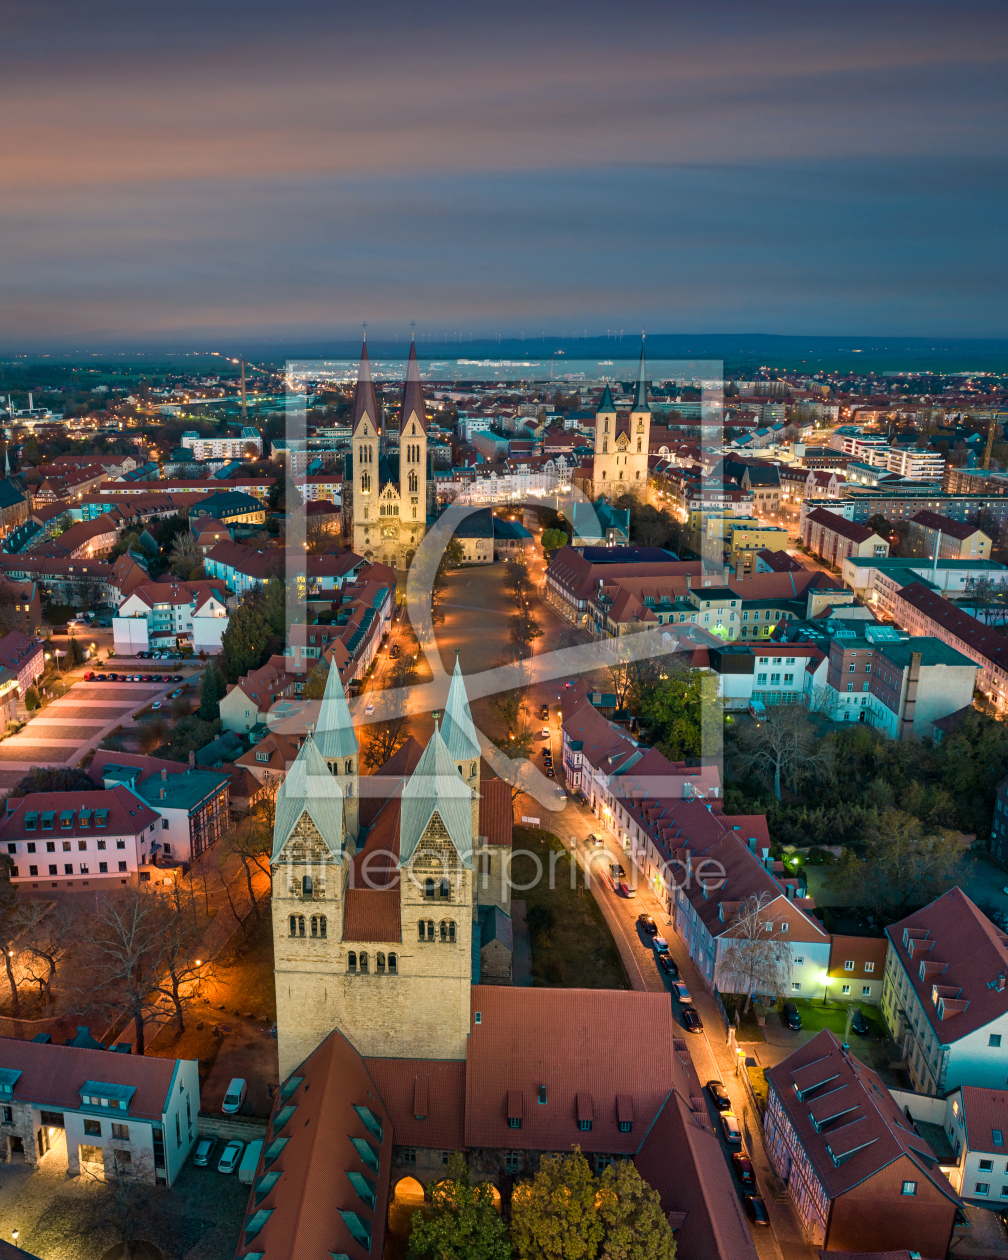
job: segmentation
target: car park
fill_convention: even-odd
[[[692,1006],[687,1006],[681,1009],[681,1014],[684,1026],[688,1032],[695,1033],[701,1033],[703,1029],[702,1021],[699,1015]]]
[[[678,981],[672,985],[672,993],[682,1005],[692,1005],[692,999],[687,986],[683,981]]]
[[[721,1114],[720,1119],[722,1131],[726,1140],[729,1144],[741,1146],[742,1140],[741,1131],[737,1117],[731,1112],[726,1112]]]
[[[247,1082],[242,1078],[233,1078],[229,1085],[222,1106],[222,1112],[226,1114],[234,1114],[239,1111],[245,1100],[247,1089]]]
[[[637,918],[637,924],[646,934],[652,936],[657,935],[657,926],[653,917],[645,913],[640,913]]]
[[[679,979],[679,970],[677,965],[669,953],[663,953],[658,955],[657,961],[661,970],[675,980]]]
[[[868,1035],[869,1031],[869,1027],[866,1018],[860,1009],[856,1009],[853,1015],[851,1028],[853,1032],[860,1036]]]
[[[216,1144],[215,1138],[204,1137],[198,1141],[194,1152],[193,1161],[194,1165],[200,1167],[204,1167],[208,1166],[213,1154]]]
[[[759,1226],[769,1226],[769,1216],[763,1199],[756,1195],[746,1195],[744,1199],[744,1207],[747,1215],[753,1224]]]
[[[730,1111],[732,1106],[730,1098],[722,1082],[718,1080],[713,1079],[708,1081],[705,1087],[715,1106],[719,1112]]]
[[[743,1186],[755,1188],[756,1183],[753,1163],[743,1150],[732,1154],[732,1162],[736,1175]]]
[[[619,891],[622,896],[628,899],[636,897],[636,890],[627,881],[621,881],[619,884]]]
[[[218,1172],[226,1174],[232,1173],[240,1162],[244,1147],[244,1143],[237,1140],[229,1141],[223,1152],[218,1165]]]

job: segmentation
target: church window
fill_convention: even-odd
[[[606,478],[606,470],[602,470],[602,479],[605,480]]]
[[[359,967],[360,973],[365,974],[368,972],[368,955],[365,951],[361,951],[359,955]]]
[[[297,932],[297,918],[295,915],[291,915],[289,919],[290,935],[292,937],[296,936]]]
[[[352,972],[356,972],[357,968],[357,956],[355,952],[351,951],[348,955],[347,964],[348,962],[348,971]]]
[[[298,936],[302,938],[305,936],[305,920],[303,916],[298,916]]]
[[[605,420],[604,429],[605,433],[609,433],[609,420],[607,419]]]
[[[637,452],[640,453],[642,449],[642,439],[638,436],[637,445]]]
[[[417,511],[416,507],[413,507],[412,512],[412,516],[413,520],[417,520]]]
[[[388,956],[388,970],[389,974],[397,974],[397,955],[391,952]]]
[[[385,974],[385,954],[379,951],[376,955],[376,972],[379,974]]]
[[[415,471],[411,471],[409,475],[408,486],[409,484],[409,492],[414,493],[418,492],[418,478]]]
[[[640,479],[640,474],[639,470],[636,474],[635,479],[638,480]]]
[[[426,898],[434,898],[434,881],[432,877],[425,878],[424,894]]]
[[[416,426],[415,421],[412,425],[412,435],[416,435]]]
[[[622,480],[623,480],[623,471],[621,470],[619,474],[619,479]]]
[[[434,920],[427,920],[427,939],[434,942],[435,937]]]
[[[302,880],[302,896],[313,896],[313,881],[311,875],[305,875]]]
[[[608,446],[608,442],[607,439],[604,439],[603,444],[603,453],[607,453]]]
[[[319,916],[319,936],[324,939],[327,937],[327,919],[325,915]]]
[[[345,763],[345,768],[344,773],[348,775],[352,774],[353,770],[353,764],[352,759],[347,759]]]
[[[317,938],[318,934],[318,921],[317,916],[311,916],[311,934],[312,938]]]
[[[442,898],[450,898],[450,882],[447,878],[443,878],[440,882],[439,896]]]
[[[440,938],[442,942],[454,943],[456,939],[456,924],[452,921],[442,921],[440,925]]]
[[[426,926],[425,921],[421,919],[418,923],[418,939],[423,942],[426,938]]]

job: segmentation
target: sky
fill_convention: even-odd
[[[3,192],[0,196],[0,352],[246,341],[249,346],[352,336],[365,320],[375,337],[408,336],[411,321],[428,333],[514,336],[647,328],[659,332],[1008,337],[1008,214],[1008,7],[1001,3],[640,3],[563,5],[257,3],[31,3],[3,0],[4,74],[0,80]]]

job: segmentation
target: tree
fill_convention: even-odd
[[[524,560],[520,557],[515,557],[508,561],[505,570],[505,587],[511,594],[518,609],[523,609],[526,603],[530,589],[529,570]]]
[[[257,814],[251,816],[238,825],[230,835],[229,851],[237,856],[245,874],[248,894],[252,910],[257,921],[261,918],[255,896],[253,881],[255,871],[269,875],[273,841],[272,826],[266,826],[263,818]]]
[[[664,756],[671,761],[697,760],[702,754],[705,743],[711,744],[714,725],[720,721],[720,704],[717,694],[717,681],[712,674],[692,669],[676,661],[669,661],[653,686],[641,685],[640,717]]]
[[[929,825],[903,811],[890,808],[884,810],[869,832],[866,850],[862,854],[848,846],[841,862],[832,873],[831,885],[842,890],[850,903],[873,908],[891,919],[896,919],[925,904],[960,882],[963,872],[963,838],[958,832]]]
[[[167,725],[163,717],[158,715],[143,721],[139,725],[139,742],[142,754],[148,755],[161,747],[167,734]]]
[[[523,610],[510,618],[510,639],[522,657],[531,653],[535,641],[542,636],[542,628],[532,612],[527,610]]]
[[[434,627],[443,624],[445,619],[445,613],[441,606],[443,602],[448,571],[459,566],[464,562],[464,550],[460,541],[453,537],[449,541],[441,557],[431,582],[431,622]]]
[[[136,1052],[141,1055],[145,1053],[145,1027],[157,1017],[160,993],[156,986],[163,961],[165,916],[161,898],[150,884],[124,885],[99,897],[96,910],[89,915],[95,999],[112,1012],[125,1012],[134,1022]]]
[[[0,946],[3,950],[8,981],[11,993],[11,1012],[14,1018],[19,1017],[20,1009],[18,989],[13,967],[14,941],[17,930],[15,916],[18,906],[16,889],[11,882],[11,859],[4,853],[0,858]]]
[[[212,722],[218,719],[220,715],[217,671],[210,664],[205,670],[202,677],[200,687],[200,701],[199,716],[203,721]]]
[[[30,712],[41,707],[41,702],[37,688],[34,683],[28,687],[25,696],[25,703],[26,707]]]
[[[764,891],[749,896],[737,909],[724,936],[728,943],[722,954],[719,970],[721,975],[719,985],[725,991],[747,994],[745,1009],[747,1013],[754,994],[769,995],[776,999],[789,991],[793,959],[789,940],[772,929],[773,919],[770,895]]]
[[[11,798],[23,797],[33,793],[94,791],[101,789],[85,771],[69,767],[56,767],[52,768],[33,768],[31,772],[20,780],[10,791]]]
[[[250,602],[245,601],[230,616],[228,626],[222,637],[222,649],[223,661],[228,682],[237,683],[241,677],[259,666],[267,640],[267,630],[263,617]]]
[[[37,983],[44,994],[46,1007],[53,1003],[52,986],[61,964],[71,949],[77,946],[82,925],[78,904],[67,901],[50,902],[34,899],[19,903],[10,916],[13,933],[18,941],[21,963],[26,977],[33,983]]]
[[[409,715],[405,698],[399,693],[413,684],[416,677],[416,661],[407,652],[398,657],[386,676],[386,690],[375,694],[376,720],[366,726],[365,742],[362,757],[365,766],[371,770],[384,764],[406,740],[408,733]]]
[[[968,577],[965,583],[965,593],[973,609],[974,616],[983,618],[985,624],[990,624],[992,608],[996,600],[997,595],[995,582],[989,576],[981,575]]]
[[[184,580],[188,580],[194,568],[202,567],[203,559],[199,549],[195,535],[191,531],[176,534],[172,542],[170,553],[170,567],[172,572]]]
[[[832,776],[832,745],[824,742],[817,746],[814,731],[803,705],[792,704],[773,706],[765,718],[741,732],[740,741],[743,749],[739,764],[743,771],[754,771],[773,789],[776,799],[780,802],[782,782],[796,790],[807,778],[826,779]]]
[[[185,1012],[197,1001],[200,982],[208,978],[210,963],[196,956],[199,939],[198,923],[192,905],[192,882],[174,879],[169,886],[169,892],[161,894],[162,934],[161,947],[162,965],[153,980],[159,992],[174,1008],[176,1026],[179,1036],[185,1032]]]
[[[506,1228],[494,1204],[492,1189],[487,1181],[472,1186],[465,1156],[458,1151],[449,1156],[446,1178],[434,1186],[431,1192],[433,1211],[429,1217],[418,1211],[412,1217],[408,1257],[412,1260],[511,1260],[511,1251]]]
[[[511,1241],[520,1260],[594,1260],[600,1256],[610,1260],[674,1260],[677,1247],[662,1208],[659,1194],[642,1179],[630,1160],[619,1160],[596,1179],[579,1147],[569,1155],[543,1156],[535,1178],[516,1187],[512,1198]]]
[[[547,560],[552,558],[553,553],[568,545],[569,539],[567,532],[561,529],[548,528],[543,530],[541,543],[544,555]]]
[[[301,695],[304,700],[322,699],[324,693],[329,671],[323,658],[317,663],[304,684]]]

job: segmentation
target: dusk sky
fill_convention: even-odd
[[[32,352],[53,348],[348,336],[365,320],[378,337],[418,330],[514,335],[647,327],[656,331],[1007,337],[1008,5],[991,4],[729,4],[485,5],[33,4],[9,0],[3,6],[3,193],[0,197],[0,350]]]

